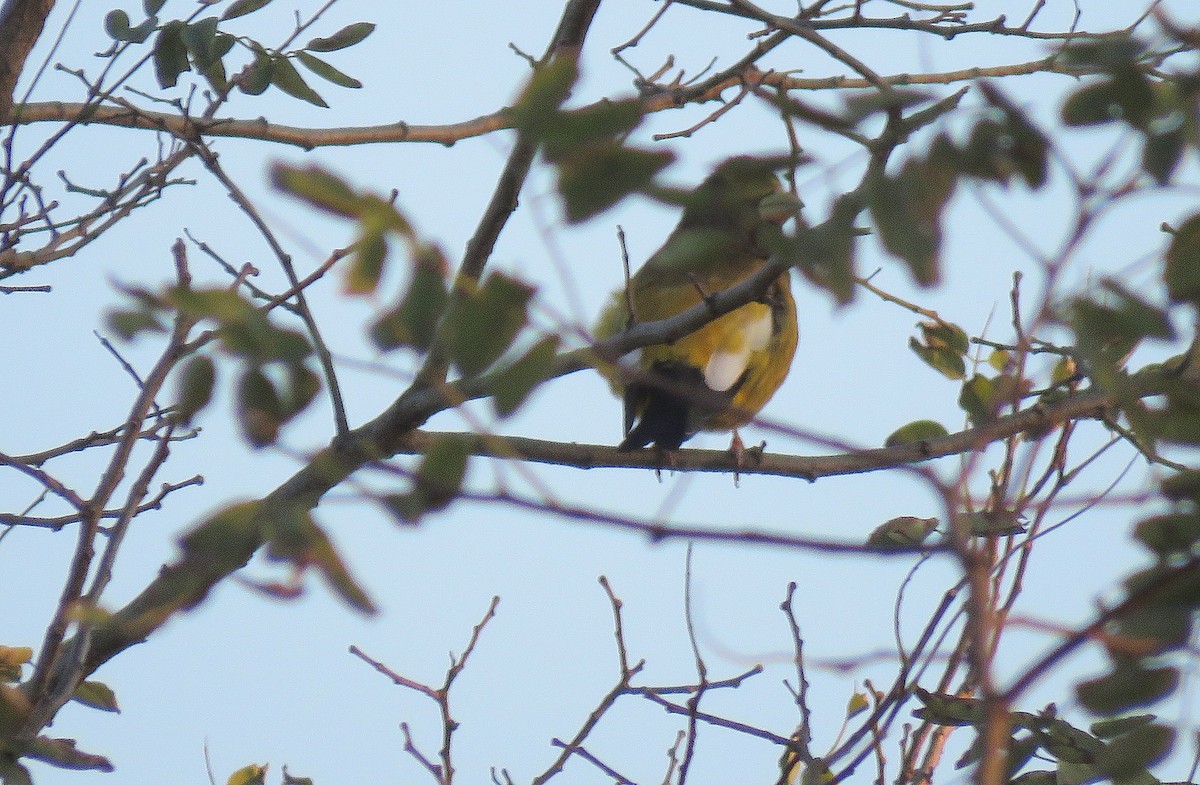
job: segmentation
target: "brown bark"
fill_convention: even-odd
[[[13,104],[13,95],[17,81],[25,66],[25,62],[42,31],[46,20],[55,5],[55,0],[5,0],[0,9],[0,117],[9,117]]]

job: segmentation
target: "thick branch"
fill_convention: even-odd
[[[398,453],[419,454],[437,440],[454,439],[464,444],[470,454],[587,469],[598,468],[668,468],[672,470],[780,476],[812,480],[822,477],[864,473],[977,450],[1002,439],[1032,430],[1041,430],[1072,420],[1101,417],[1114,405],[1110,397],[1098,389],[1090,389],[1052,404],[1037,404],[986,424],[942,437],[883,448],[857,450],[834,455],[806,456],[750,452],[740,457],[727,450],[682,449],[668,456],[649,451],[620,451],[610,446],[560,442],[522,437],[492,436],[469,433],[413,431],[406,436]]]
[[[0,117],[8,117],[13,107],[13,94],[26,60],[42,31],[46,19],[55,5],[55,0],[6,0],[0,8]]]

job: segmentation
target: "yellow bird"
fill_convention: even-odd
[[[649,445],[672,451],[697,432],[732,430],[749,422],[766,404],[788,375],[798,340],[797,316],[788,273],[782,274],[759,300],[743,305],[673,343],[648,346],[632,354],[637,369],[601,368],[617,395],[624,398],[625,436],[618,449],[631,450]],[[799,201],[783,190],[771,164],[760,159],[737,157],[723,162],[689,197],[679,223],[662,247],[632,276],[626,289],[617,290],[596,323],[594,335],[601,340],[620,333],[631,324],[668,319],[702,302],[705,297],[732,287],[758,270],[768,258],[764,240],[799,209]]]

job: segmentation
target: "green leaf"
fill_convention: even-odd
[[[939,423],[932,420],[924,419],[911,422],[901,427],[888,436],[884,443],[887,448],[907,443],[920,442],[944,437],[948,435],[947,429]]]
[[[1099,738],[1104,739],[1114,738],[1153,722],[1157,716],[1153,714],[1141,714],[1094,722],[1090,727],[1090,731]]]
[[[192,358],[184,368],[180,380],[176,403],[174,408],[181,422],[187,424],[210,402],[215,384],[215,365],[210,357],[203,354]]]
[[[288,95],[322,108],[328,108],[328,105],[320,95],[308,85],[287,57],[280,55],[272,58],[271,83],[278,87]]]
[[[1200,515],[1193,513],[1175,513],[1152,517],[1139,522],[1135,529],[1135,537],[1159,556],[1165,557],[1173,553],[1189,553],[1195,544],[1200,541]]]
[[[117,41],[129,41],[131,28],[129,15],[125,10],[115,9],[108,12],[104,21],[104,28],[107,35]]]
[[[990,420],[995,416],[997,407],[997,397],[995,384],[992,379],[977,374],[963,384],[958,400],[958,404],[967,414],[971,422],[975,425],[979,425]]]
[[[1061,762],[1073,764],[1093,764],[1096,755],[1104,748],[1102,742],[1085,732],[1056,717],[1040,727],[1030,727],[1031,732],[1045,750]]]
[[[425,246],[416,256],[412,280],[400,304],[380,318],[371,328],[371,336],[376,345],[385,351],[403,346],[407,346],[423,352],[430,348],[448,299],[446,284],[448,265],[440,250],[433,246]]]
[[[1168,185],[1187,148],[1188,138],[1186,131],[1181,127],[1170,131],[1148,135],[1144,144],[1142,158],[1143,169],[1154,178],[1159,185]]]
[[[115,40],[128,43],[143,43],[157,29],[157,17],[150,13],[148,18],[138,25],[131,27],[129,15],[124,10],[116,9],[106,15],[104,25],[106,33]]]
[[[261,95],[271,84],[274,65],[270,56],[260,49],[256,49],[253,62],[246,70],[238,81],[238,89],[249,95]]]
[[[552,115],[540,130],[544,153],[550,162],[557,162],[593,144],[610,142],[627,134],[640,124],[643,116],[643,104],[638,98],[604,102],[576,110]]]
[[[1074,358],[1069,356],[1065,356],[1056,361],[1051,373],[1051,380],[1054,385],[1062,385],[1074,381],[1078,381],[1078,366]]]
[[[988,82],[981,82],[980,88],[999,119],[986,118],[975,125],[968,141],[960,153],[955,156],[963,171],[974,176],[1007,184],[1015,174],[1021,177],[1031,189],[1044,186],[1047,176],[1049,143],[1044,134],[1031,123],[1026,114],[1017,107],[994,85]]]
[[[273,362],[296,363],[312,354],[312,348],[305,336],[298,331],[279,328],[271,324],[263,314],[257,314],[257,318],[244,322],[227,323],[217,331],[223,346],[233,353],[257,362]]]
[[[1085,126],[1102,124],[1112,122],[1120,116],[1120,111],[1117,92],[1114,83],[1110,80],[1104,80],[1083,87],[1071,94],[1064,103],[1061,114],[1064,123],[1069,126]]]
[[[319,166],[313,165],[299,167],[286,164],[274,164],[270,171],[272,184],[278,189],[301,199],[316,208],[347,218],[359,218],[363,212],[364,200],[344,179]]]
[[[387,238],[383,227],[367,225],[364,221],[363,230],[354,245],[352,260],[348,268],[346,279],[346,293],[360,295],[373,293],[377,287],[382,275],[388,251]]]
[[[229,85],[227,75],[223,63],[220,59],[216,59],[208,66],[202,69],[202,73],[213,89],[220,92],[224,92],[229,89]]]
[[[329,64],[304,51],[300,51],[295,54],[300,63],[313,73],[336,85],[347,88],[362,88],[362,82],[348,75]]]
[[[1105,279],[1101,284],[1112,304],[1105,306],[1108,312],[1106,315],[1110,320],[1107,331],[1109,335],[1140,339],[1145,337],[1171,340],[1175,339],[1175,331],[1165,311],[1151,304],[1114,279]]]
[[[126,311],[117,311],[108,315],[108,327],[125,340],[130,340],[141,332],[165,332],[165,327],[160,321],[157,315],[145,310],[130,310]]]
[[[465,293],[452,303],[444,325],[448,356],[461,373],[467,376],[475,375],[485,370],[510,347],[517,334],[525,324],[527,304],[535,292],[534,288],[516,279],[500,273],[492,273],[475,292]]]
[[[931,321],[920,323],[924,344],[934,349],[948,349],[964,356],[969,351],[969,338],[966,332],[959,326],[951,323]]]
[[[930,101],[936,96],[928,90],[908,89],[891,89],[885,93],[878,91],[864,91],[846,94],[844,117],[855,125],[865,118],[877,113],[904,109]]]
[[[162,8],[165,4],[166,0],[143,0],[143,8],[146,15],[152,17],[156,15]]]
[[[919,323],[922,336],[920,341],[914,338],[910,339],[909,346],[922,360],[943,375],[952,380],[964,379],[966,374],[965,356],[969,348],[969,339],[965,331],[959,326],[944,322],[931,321]]]
[[[184,314],[195,320],[210,319],[218,324],[217,334],[228,351],[260,363],[278,361],[293,363],[306,359],[313,351],[305,335],[297,331],[285,329],[273,325],[267,316],[238,294],[227,289],[190,289],[174,288],[168,294],[168,300]]]
[[[249,14],[262,8],[269,4],[272,0],[235,0],[226,10],[222,16],[222,20],[228,20],[240,17]]]
[[[1163,760],[1170,752],[1174,743],[1175,734],[1172,728],[1161,725],[1152,724],[1142,726],[1112,740],[1098,757],[1097,764],[1104,772],[1116,782],[1121,782],[1146,771],[1151,766]]]
[[[111,688],[101,682],[95,681],[84,681],[77,687],[72,696],[72,700],[92,708],[115,713],[120,713],[120,711],[115,694]]]
[[[1077,300],[1070,305],[1069,322],[1077,337],[1077,347],[1089,375],[1096,384],[1111,392],[1121,393],[1123,376],[1121,372],[1130,353],[1145,338],[1170,339],[1174,337],[1174,330],[1165,311],[1146,302],[1113,279],[1105,279],[1101,284],[1105,292],[1102,301],[1085,299]]]
[[[1174,232],[1165,257],[1164,281],[1171,299],[1178,302],[1188,302],[1200,306],[1200,213],[1186,219]]]
[[[203,71],[210,67],[215,61],[219,61],[219,57],[215,54],[217,50],[218,17],[210,16],[188,24],[183,29],[181,34],[192,59],[198,70]]]
[[[499,417],[507,417],[519,408],[534,389],[547,379],[554,369],[559,340],[555,335],[541,340],[519,358],[497,372],[492,388],[492,400]]]
[[[25,752],[26,756],[64,769],[112,772],[114,768],[111,762],[103,756],[87,753],[77,749],[75,739],[58,739],[45,736],[39,736],[28,744]]]
[[[262,523],[259,513],[262,506],[261,502],[255,501],[234,504],[218,512],[184,535],[180,541],[180,546],[189,561],[203,564],[214,571],[223,572],[240,568],[247,562],[262,543]]]
[[[290,420],[304,410],[314,399],[321,388],[321,377],[314,371],[301,363],[288,364],[283,393],[281,397],[282,413],[285,421]]]
[[[237,409],[239,421],[244,435],[254,447],[261,447],[275,442],[284,420],[283,406],[274,384],[259,368],[251,367],[243,373],[237,393]]]
[[[939,522],[936,517],[924,518],[901,516],[889,520],[872,531],[866,542],[866,547],[884,551],[904,551],[918,549],[935,530]]]
[[[952,380],[957,380],[965,378],[966,372],[965,360],[962,354],[950,348],[939,348],[935,349],[921,343],[915,338],[909,338],[909,347],[920,359],[946,377]]]
[[[425,497],[428,510],[443,509],[458,493],[464,480],[469,457],[466,445],[463,441],[455,439],[442,439],[434,442],[426,451],[415,479],[415,484]]]
[[[569,222],[578,223],[607,209],[632,193],[644,190],[657,174],[672,162],[674,155],[665,151],[650,151],[627,148],[615,142],[592,145],[569,156],[559,164],[558,190],[564,201],[564,211]]]
[[[1137,64],[1145,49],[1142,43],[1126,34],[1116,35],[1076,42],[1065,48],[1061,54],[1063,62],[1111,73],[1138,68]]]
[[[288,771],[286,765],[282,767],[282,785],[314,785],[314,781],[310,778],[291,775]]]
[[[454,439],[440,439],[433,442],[426,451],[419,467],[413,478],[413,490],[404,494],[395,494],[384,497],[383,501],[389,511],[405,524],[415,524],[428,512],[444,509],[457,496],[465,476],[469,457],[465,443]]]
[[[262,765],[250,764],[234,772],[228,779],[226,785],[265,785],[268,765]]]
[[[1103,774],[1093,763],[1073,763],[1069,761],[1061,761],[1054,774],[1056,785],[1089,785],[1103,779]]]
[[[31,647],[12,647],[0,645],[0,682],[16,683],[21,679],[22,666],[31,662],[33,651]]]
[[[958,171],[942,162],[913,160],[908,161],[895,178],[877,172],[867,180],[867,201],[880,241],[889,252],[906,262],[915,280],[925,287],[940,281],[941,216],[956,186]]]
[[[870,705],[869,701],[865,693],[855,691],[848,702],[845,715],[846,719],[851,719],[856,716],[869,709]]]
[[[1200,502],[1200,471],[1194,469],[1179,472],[1164,479],[1161,484],[1163,493],[1167,498],[1178,501],[1189,499],[1195,502]]]
[[[377,610],[366,593],[350,574],[345,564],[325,532],[316,522],[309,508],[299,503],[269,507],[263,518],[267,559],[289,563],[302,570],[309,567],[316,567],[329,585],[345,602],[358,611],[370,615]]]
[[[511,111],[512,120],[515,126],[537,138],[543,138],[547,129],[558,116],[560,107],[567,99],[579,75],[578,66],[573,58],[562,57],[537,67]]]
[[[235,322],[248,322],[261,316],[252,304],[236,292],[226,288],[198,289],[176,287],[169,291],[167,299],[184,315],[193,320],[210,319],[220,324]]]
[[[978,511],[964,514],[967,531],[974,536],[1009,536],[1023,533],[1027,530],[1021,521],[1021,517],[1014,510],[998,509],[992,510]]]
[[[156,76],[160,87],[165,88],[173,87],[177,84],[179,76],[190,69],[187,53],[187,46],[183,38],[184,22],[177,20],[172,20],[164,25],[159,32],[154,47],[154,60]]]
[[[854,253],[856,237],[860,234],[854,223],[863,207],[858,200],[850,196],[843,196],[834,201],[829,218],[824,224],[811,229],[801,224],[796,227],[795,252],[797,268],[808,280],[831,293],[840,306],[852,302],[856,290]]]
[[[979,724],[984,717],[981,699],[959,697],[947,694],[934,693],[918,687],[913,691],[925,706],[913,712],[920,719],[944,726],[966,726]]]
[[[7,785],[34,785],[32,777],[26,767],[12,760],[0,758],[0,781]]]
[[[309,41],[305,48],[310,51],[323,52],[331,52],[347,48],[359,43],[370,35],[376,27],[374,23],[358,22],[346,26],[328,37],[315,38]]]
[[[1102,677],[1080,683],[1076,688],[1077,695],[1084,706],[1098,714],[1104,715],[1115,714],[1156,702],[1174,691],[1177,687],[1179,675],[1177,669],[1169,667],[1145,668],[1132,664],[1122,664],[1111,673]]]

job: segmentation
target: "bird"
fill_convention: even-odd
[[[662,451],[674,451],[699,431],[735,431],[731,450],[738,452],[737,428],[749,422],[775,394],[789,372],[798,343],[799,327],[789,274],[786,270],[756,299],[725,314],[672,343],[647,346],[631,354],[631,365],[599,364],[599,369],[624,405],[624,437],[617,450],[630,451],[651,446]],[[745,280],[767,263],[769,239],[780,236],[782,224],[800,209],[800,200],[784,190],[776,174],[779,162],[741,155],[724,161],[685,199],[682,217],[665,242],[622,287],[613,293],[597,320],[593,333],[598,341],[617,335],[633,324],[668,319]]]

